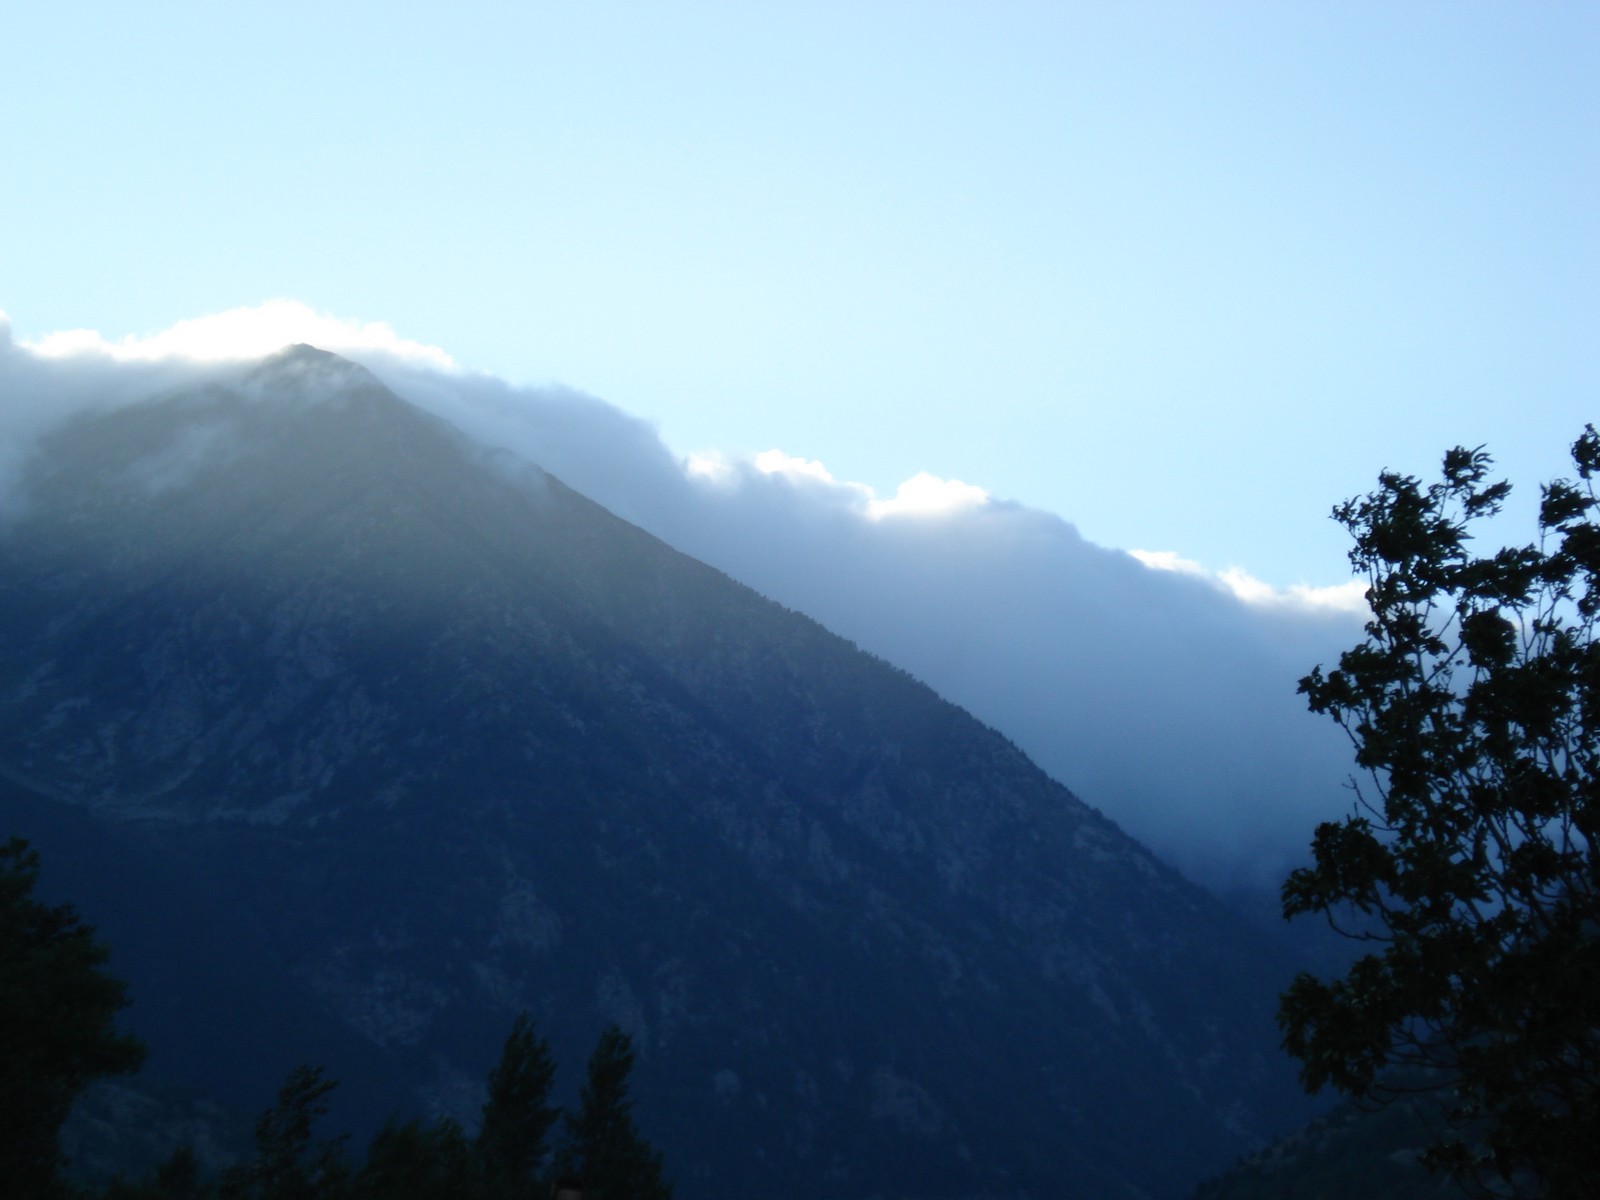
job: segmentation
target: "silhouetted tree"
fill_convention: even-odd
[[[347,1193],[348,1172],[343,1159],[343,1136],[313,1145],[313,1126],[328,1110],[324,1099],[338,1084],[325,1078],[321,1068],[303,1065],[293,1069],[280,1089],[274,1106],[259,1116],[255,1128],[255,1160],[224,1173],[219,1190],[226,1200],[335,1200]]]
[[[103,971],[110,953],[70,905],[48,906],[32,898],[39,871],[38,855],[22,839],[13,838],[0,847],[0,1187],[15,1196],[48,1197],[60,1189],[59,1131],[76,1097],[97,1078],[136,1071],[145,1053],[137,1038],[115,1031],[114,1015],[127,1004],[125,984]]]
[[[549,1149],[548,1136],[560,1113],[548,1103],[555,1067],[547,1041],[536,1033],[533,1021],[526,1012],[518,1016],[503,1046],[501,1057],[491,1072],[476,1147],[491,1197],[517,1200],[531,1195]]]
[[[1301,974],[1281,1000],[1279,1021],[1308,1089],[1328,1084],[1359,1097],[1380,1099],[1415,1080],[1447,1088],[1457,1133],[1431,1149],[1428,1161],[1483,1189],[1588,1200],[1600,1179],[1600,669],[1600,527],[1594,477],[1600,470],[1600,438],[1591,425],[1571,449],[1580,479],[1544,486],[1537,543],[1476,557],[1468,551],[1470,525],[1499,511],[1510,485],[1488,482],[1489,455],[1458,448],[1445,455],[1442,481],[1424,489],[1414,478],[1383,472],[1378,490],[1334,510],[1356,541],[1350,561],[1369,580],[1367,637],[1325,675],[1320,666],[1300,683],[1313,711],[1330,714],[1350,735],[1366,780],[1356,784],[1357,811],[1315,831],[1313,866],[1293,872],[1283,887],[1284,913],[1361,914],[1351,932],[1374,945],[1343,978],[1328,983]]]
[[[366,1163],[356,1177],[352,1190],[355,1200],[475,1200],[487,1196],[481,1166],[473,1146],[457,1122],[446,1119],[430,1125],[414,1120],[401,1123],[391,1121],[378,1133],[369,1147]],[[531,1190],[519,1194],[524,1197],[533,1196]]]
[[[661,1155],[640,1136],[632,1117],[633,1103],[628,1094],[628,1079],[636,1058],[630,1037],[614,1024],[603,1032],[589,1060],[577,1112],[566,1115],[567,1142],[557,1160],[561,1172],[583,1178],[585,1200],[670,1200],[672,1187],[663,1180]]]
[[[101,1195],[100,1200],[202,1200],[216,1195],[215,1188],[202,1179],[198,1161],[191,1147],[182,1145],[142,1180],[130,1181],[119,1176],[110,1181]]]

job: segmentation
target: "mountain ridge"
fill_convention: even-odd
[[[296,347],[232,378],[76,422],[50,439],[28,480],[29,505],[5,532],[0,595],[0,765],[9,777],[91,811],[114,838],[139,828],[149,854],[236,862],[231,895],[299,995],[393,1065],[405,1058],[417,1097],[448,1105],[477,1029],[524,1006],[552,1027],[563,1013],[619,1020],[635,1034],[670,1156],[688,1187],[928,1195],[1017,1194],[1099,1179],[1104,1194],[1171,1195],[1286,1125],[1296,1094],[1271,1045],[1268,981],[1284,965],[1250,931],[1025,759],[1009,742],[902,673],[615,518],[536,468],[506,469],[336,355]],[[1169,1161],[1153,1161],[1128,1123],[1136,1111],[1148,1138],[1169,1140]]]

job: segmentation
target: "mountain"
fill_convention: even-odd
[[[1437,1140],[1446,1123],[1437,1095],[1405,1096],[1380,1109],[1365,1108],[1347,1099],[1296,1132],[1241,1160],[1226,1172],[1200,1186],[1191,1200],[1341,1200],[1349,1196],[1366,1200],[1459,1200],[1472,1194],[1447,1175],[1428,1171],[1423,1161],[1424,1149]]]
[[[50,885],[71,896],[117,950],[113,966],[134,984],[130,1025],[153,1045],[150,1070],[236,1105],[259,1106],[289,1067],[309,1057],[342,1079],[347,1118],[370,1124],[391,1111],[474,1113],[482,1078],[516,1012],[528,1008],[552,1039],[568,1091],[599,1028],[616,1020],[636,1039],[640,1127],[664,1149],[680,1196],[1175,1196],[1309,1114],[1277,1045],[1270,1012],[1290,970],[1273,944],[1036,768],[1011,744],[904,673],[653,539],[533,467],[480,450],[348,362],[303,345],[206,383],[72,421],[35,454],[0,531],[0,821],[40,845]]]

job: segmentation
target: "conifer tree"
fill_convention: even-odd
[[[223,1174],[220,1191],[225,1200],[343,1200],[349,1176],[343,1158],[343,1136],[313,1145],[312,1128],[327,1111],[325,1098],[337,1085],[336,1081],[325,1078],[321,1068],[304,1065],[294,1068],[280,1088],[275,1105],[260,1116],[255,1127],[256,1154],[254,1161]]]
[[[547,1040],[537,1034],[528,1013],[520,1014],[505,1042],[499,1062],[491,1072],[476,1146],[490,1197],[511,1200],[530,1196],[548,1151],[548,1136],[560,1113],[547,1103],[555,1069]]]
[[[415,1119],[403,1122],[392,1120],[381,1129],[369,1146],[366,1162],[351,1188],[354,1200],[478,1200],[485,1195],[482,1172],[473,1146],[458,1123],[447,1118],[430,1125]],[[518,1198],[532,1197],[534,1193],[525,1189]]]
[[[585,1200],[671,1200],[671,1186],[663,1179],[661,1155],[639,1134],[632,1117],[633,1102],[628,1094],[628,1079],[636,1058],[630,1037],[614,1024],[603,1032],[589,1060],[586,1081],[581,1091],[578,1111],[566,1117],[567,1141],[559,1162],[562,1172],[583,1178]]]

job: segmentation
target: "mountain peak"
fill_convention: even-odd
[[[177,569],[194,578],[240,569],[253,555],[261,562],[306,539],[331,536],[361,545],[365,557],[386,558],[396,576],[405,576],[419,526],[452,519],[470,525],[475,518],[459,510],[458,495],[484,491],[463,440],[452,427],[401,399],[363,366],[313,346],[298,343],[215,381],[68,423],[54,434],[19,486],[43,521],[48,513],[61,525],[42,537],[63,553],[89,553],[91,559],[132,570]],[[161,529],[160,537],[145,537],[140,530]]]
[[[240,381],[242,391],[253,398],[290,399],[302,404],[308,400],[319,402],[344,398],[355,392],[387,392],[386,386],[366,368],[337,354],[306,343],[294,343],[286,346],[249,367]]]
[[[310,344],[311,343],[290,343],[273,355],[269,356],[269,360],[273,359],[333,362],[349,362],[340,356]]]

